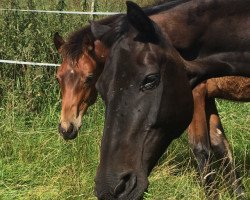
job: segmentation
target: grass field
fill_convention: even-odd
[[[59,110],[53,105],[46,105],[51,110],[50,112],[25,118],[19,116],[14,113],[7,113],[1,105],[1,138],[0,149],[1,153],[0,180],[0,199],[95,199],[93,192],[93,180],[98,162],[99,148],[103,122],[103,107],[101,101],[90,109],[89,113],[84,119],[84,124],[79,136],[75,141],[65,143],[57,133],[57,125]],[[199,185],[198,180],[199,180],[194,168],[194,163],[191,158],[192,156],[188,146],[186,134],[184,136],[173,143],[164,157],[159,163],[150,177],[150,187],[145,199],[204,199],[204,191]],[[236,162],[243,177],[244,184],[249,195],[250,187],[249,168],[250,164],[249,153],[249,144],[250,139],[249,132],[249,104],[239,104],[219,101],[219,105],[229,140],[233,146]],[[231,199],[228,193],[227,184],[220,184],[221,199]],[[31,118],[27,125],[27,118]],[[17,103],[16,107],[21,106]],[[218,181],[222,181],[220,177]]]
[[[58,85],[55,79],[55,68],[45,68],[29,66],[23,66],[0,64],[0,200],[31,199],[61,199],[96,199],[93,193],[95,171],[98,164],[100,142],[104,118],[104,109],[101,99],[89,110],[83,121],[83,126],[77,139],[70,142],[64,142],[57,132],[57,128],[60,112],[60,94]],[[88,16],[59,15],[11,12],[0,11],[0,59],[5,59],[55,63],[59,63],[60,59],[52,43],[53,32],[58,31],[65,36],[70,32],[85,25],[88,21]],[[173,142],[169,149],[159,162],[150,177],[150,184],[149,191],[145,195],[146,200],[179,200],[183,199],[194,200],[203,200],[205,197],[203,188],[199,186],[199,179],[195,169],[195,163],[187,141],[187,135],[183,134],[181,138]],[[218,100],[217,103],[228,138],[232,147],[238,169],[241,173],[248,198],[250,198],[250,103],[236,103]],[[89,10],[89,3],[81,0],[74,1],[22,0],[1,0],[0,8],[42,9],[53,10]],[[124,1],[110,0],[103,1],[99,0],[96,11],[119,11],[124,10]],[[233,199],[229,195],[227,185],[219,173],[218,177],[220,196],[222,200]],[[146,4],[151,1],[138,0],[137,2]]]

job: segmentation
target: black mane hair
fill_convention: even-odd
[[[88,25],[70,34],[66,41],[62,47],[62,55],[71,61],[77,61],[83,53],[85,51],[83,50],[89,47],[89,46],[94,47],[94,43],[95,39],[94,35],[92,33],[90,25]],[[124,16],[124,14],[119,14],[117,15],[111,16],[98,21],[101,24],[108,24],[112,26],[112,24],[116,21],[122,16]]]
[[[71,34],[68,38],[66,42],[62,47],[62,52],[63,56],[74,62],[78,60],[83,53],[84,49],[88,48],[89,46],[94,47],[94,43],[95,39],[91,31],[90,25],[87,26],[76,31]],[[102,42],[108,46],[106,47],[110,47],[113,43],[115,41],[128,30],[128,25],[125,13],[107,17],[98,21],[99,24],[106,25],[111,27],[110,31],[101,38]],[[152,15],[162,11],[167,10],[184,3],[185,3],[191,0],[159,0],[154,5],[148,6],[143,8],[145,13],[148,15]]]
[[[158,1],[154,4],[143,8],[144,12],[149,16],[163,11],[168,10],[179,5],[190,1],[191,0],[160,0]]]

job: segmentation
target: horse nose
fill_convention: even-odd
[[[137,179],[136,175],[132,173],[125,173],[127,174],[122,174],[120,177],[120,179],[114,189],[114,195],[116,198],[122,196],[123,194],[127,194],[131,192],[130,191],[134,189],[136,185]]]
[[[72,123],[70,123],[69,127],[67,129],[63,127],[61,123],[59,123],[59,128],[58,128],[60,133],[63,134],[64,134],[68,133],[73,132],[74,127]]]
[[[66,140],[70,140],[75,139],[77,135],[77,131],[72,123],[70,123],[70,124],[67,128],[63,127],[61,123],[59,123],[59,127],[58,128],[59,132],[63,137]]]
[[[114,176],[112,177],[117,177],[116,179],[112,181],[108,180],[107,183],[108,181],[110,185],[103,183],[106,182],[102,180],[103,176],[98,182],[96,179],[96,182],[95,193],[99,200],[103,200],[118,199],[122,198],[127,195],[136,187],[137,179],[136,175],[133,173],[122,173],[122,174]],[[108,186],[111,190],[107,189]]]

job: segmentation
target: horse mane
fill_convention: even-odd
[[[62,55],[68,59],[73,62],[78,60],[83,53],[84,49],[88,48],[90,46],[94,47],[94,43],[95,39],[91,31],[90,24],[84,27],[70,34],[70,35],[65,43],[62,47]],[[101,39],[108,47],[112,45],[115,40],[116,40],[128,30],[126,15],[123,14],[113,15],[114,16],[107,17],[98,21],[99,24],[111,26],[112,30]],[[152,5],[143,8],[147,15],[152,15],[159,12],[170,9],[176,6],[191,0],[160,0]]]
[[[104,44],[106,47],[110,48],[114,43],[116,41],[129,30],[129,24],[126,15],[120,15],[117,19],[110,24],[107,24],[111,27],[110,31],[106,32],[103,36],[99,38]],[[143,9],[147,16],[153,15],[157,13],[165,11],[180,5],[184,3],[191,1],[189,0],[159,0],[158,2],[151,6],[144,7]]]
[[[67,41],[63,44],[62,49],[62,56],[67,58],[71,60],[71,61],[75,61],[78,60],[83,53],[84,47],[87,46],[93,46],[94,37],[91,32],[90,27],[91,26],[87,26],[74,32],[68,37]]]
[[[94,47],[94,43],[95,39],[94,35],[92,33],[90,25],[88,25],[84,27],[71,33],[62,47],[62,56],[68,59],[73,62],[78,60],[83,53],[85,51],[83,50],[89,47],[89,46]],[[98,21],[99,23],[104,24],[112,24],[118,18],[119,20],[119,16],[121,16],[124,14],[119,14],[117,15],[111,16]]]
[[[168,10],[182,4],[191,1],[189,0],[158,0],[157,2],[152,5],[148,6],[143,8],[144,12],[148,15],[152,15],[163,11]]]

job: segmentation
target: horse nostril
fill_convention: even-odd
[[[74,126],[71,122],[70,124],[68,128],[69,129],[65,129],[60,122],[58,128],[59,133],[64,134],[69,133],[73,133],[74,131]]]
[[[114,192],[114,196],[117,197],[121,195],[126,192],[126,193],[130,193],[131,189],[132,191],[136,185],[136,176],[132,174],[128,173],[130,174],[123,175],[123,176],[117,186],[115,187]]]
[[[122,194],[124,190],[125,192],[125,188],[126,184],[125,180],[122,179],[115,188],[114,191],[114,195],[117,196],[121,194],[121,192]]]
[[[74,126],[71,122],[70,125],[67,131],[68,133],[72,133],[74,130]]]
[[[61,123],[59,123],[58,128],[59,133],[63,134],[67,132],[66,131],[62,126]]]
[[[76,138],[78,133],[77,127],[76,129],[72,123],[71,122],[67,128],[65,128],[61,125],[63,124],[59,124],[59,133],[62,135],[65,140],[72,140]]]

